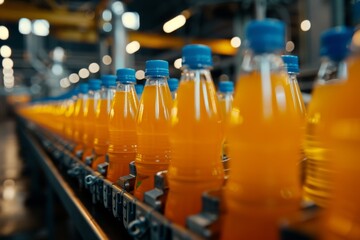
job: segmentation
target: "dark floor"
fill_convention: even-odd
[[[43,211],[40,206],[29,206],[28,202],[29,196],[29,177],[26,173],[26,168],[19,156],[19,151],[15,131],[15,123],[9,120],[0,122],[0,238],[13,239],[46,239],[46,229],[43,227],[44,225]]]
[[[35,180],[31,177],[33,166],[29,168],[30,163],[22,162],[15,132],[15,125],[14,121],[8,120],[0,122],[0,239],[14,239],[18,240],[29,239],[34,239],[38,240],[47,239],[73,239],[74,234],[74,230],[72,225],[55,196],[54,208],[50,214],[55,226],[51,235],[48,226],[49,219],[46,214],[46,198],[41,183],[37,188],[41,191],[33,192],[34,184],[30,184]]]

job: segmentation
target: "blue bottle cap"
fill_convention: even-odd
[[[135,75],[135,70],[130,68],[121,68],[117,70],[117,80],[121,82],[122,83],[134,83],[136,82]]]
[[[89,89],[89,85],[86,83],[80,83],[79,86],[79,92],[83,94],[86,94],[87,93]]]
[[[182,64],[183,66],[187,66],[192,69],[200,69],[210,67],[213,65],[212,61],[212,57],[211,50],[208,46],[204,45],[197,44],[194,44],[190,45],[186,45],[182,50]]]
[[[138,95],[142,94],[142,93],[144,89],[144,85],[140,84],[136,84],[135,87],[136,94]]]
[[[148,60],[150,61],[146,61],[145,76],[156,77],[168,77],[169,75],[169,65],[167,61],[161,60]]]
[[[176,78],[170,78],[169,80],[168,78],[168,83],[170,91],[172,92],[177,90],[179,85],[179,80]]]
[[[280,50],[284,49],[285,45],[285,24],[281,21],[274,19],[266,19],[264,20],[257,20],[251,21],[248,25],[246,29],[246,38],[248,42],[249,48],[253,50],[255,54],[269,53]]]
[[[328,30],[323,33],[322,34],[320,38],[321,45],[320,50],[320,55],[323,56],[329,57],[331,60],[336,61],[341,61],[345,59],[349,54],[350,52],[350,48],[351,40],[353,33],[353,29],[345,27],[341,26],[343,27],[338,27],[332,28]]]
[[[102,84],[105,88],[106,87],[116,86],[116,82],[117,78],[115,75],[103,75],[101,76]]]
[[[101,88],[102,81],[98,79],[91,79],[88,81],[89,85],[89,89],[93,91],[100,90]]]
[[[234,83],[230,81],[220,81],[219,84],[219,91],[223,93],[227,93],[232,92],[230,93],[234,92]]]
[[[283,55],[280,57],[282,57],[284,64],[285,67],[288,73],[293,73],[297,74],[299,73],[299,69],[298,56],[292,55]]]

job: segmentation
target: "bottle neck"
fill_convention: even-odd
[[[100,97],[100,90],[90,90],[88,94],[89,99],[99,99]]]
[[[285,71],[283,62],[281,56],[275,53],[254,54],[250,51],[249,51],[245,53],[244,58],[242,64],[242,71],[246,73],[247,72],[251,72],[255,71],[262,72],[276,72]]]
[[[329,59],[327,59],[322,62],[318,72],[317,78],[317,82],[320,84],[324,84],[324,83],[341,81],[347,79],[347,65],[346,61],[338,61],[340,62],[333,61]]]
[[[126,83],[122,83],[120,81],[117,85],[116,91],[123,91],[130,92],[131,90],[135,90],[135,83],[130,82]]]
[[[211,74],[209,69],[196,69],[184,68],[182,73],[181,80],[184,81],[197,81],[199,80],[212,81],[212,79]]]
[[[109,86],[107,87],[103,87],[100,92],[100,98],[103,99],[107,99],[109,100],[113,98],[115,90],[116,90],[116,86]]]
[[[167,79],[169,79],[165,76],[146,76],[146,81],[145,86],[158,85],[167,85]]]

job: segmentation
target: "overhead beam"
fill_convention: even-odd
[[[9,1],[5,1],[4,4],[0,5],[0,19],[5,21],[16,22],[21,18],[27,18],[32,20],[37,19],[45,19],[49,22],[51,26],[64,26],[77,27],[85,29],[95,29],[95,13],[71,12],[63,8],[57,9],[41,9],[35,6],[28,3],[17,2]]]

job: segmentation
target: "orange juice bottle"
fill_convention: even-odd
[[[358,190],[358,184],[360,180],[360,116],[360,110],[358,105],[360,102],[360,31],[358,30],[353,37],[353,44],[354,56],[349,57],[347,62],[348,68],[348,77],[343,86],[339,86],[336,93],[329,103],[333,108],[332,121],[328,130],[330,136],[324,140],[332,151],[329,160],[331,164],[333,172],[332,193],[325,216],[325,226],[322,230],[323,234],[322,239],[329,240],[348,239],[346,240],[360,239],[360,193]]]
[[[67,101],[65,113],[65,121],[64,134],[67,139],[72,140],[73,138],[73,133],[74,127],[73,116],[75,108],[75,104],[77,99],[77,97],[79,90],[78,88],[75,88],[72,97]]]
[[[331,175],[329,157],[331,154],[331,150],[324,140],[329,136],[329,126],[332,120],[334,112],[333,107],[331,103],[334,99],[339,87],[347,77],[347,66],[345,59],[349,51],[346,49],[351,39],[352,31],[346,28],[340,27],[329,30],[322,34],[321,39],[321,53],[324,57],[318,73],[318,77],[312,95],[312,99],[308,107],[308,118],[306,127],[305,152],[307,158],[306,177],[304,187],[304,192],[305,198],[314,201],[318,206],[326,207],[329,199],[332,186],[330,181]]]
[[[250,49],[244,57],[242,68],[243,73],[237,83],[232,110],[227,129],[227,135],[229,154],[231,159],[229,176],[224,193],[226,212],[223,218],[221,239],[260,239],[275,240],[279,239],[278,228],[278,221],[300,209],[301,194],[298,163],[300,155],[302,133],[301,126],[302,121],[296,109],[287,75],[280,55],[276,54],[284,48],[285,42],[285,26],[281,21],[270,19],[250,22],[246,29],[246,35]]]
[[[145,71],[146,81],[143,93],[140,102],[137,118],[137,153],[135,163],[137,172],[134,195],[142,201],[145,192],[154,188],[154,177],[157,172],[167,169],[170,160],[169,127],[170,114],[172,103],[171,94],[167,83],[167,79],[169,75],[168,62],[160,60],[151,60],[146,62],[146,69]]]
[[[108,129],[110,112],[111,108],[112,101],[115,93],[116,83],[116,75],[103,75],[102,78],[102,83],[103,87],[100,93],[100,98],[97,104],[97,107],[95,113],[95,124],[94,143],[94,147],[95,155],[94,160],[91,165],[94,170],[98,170],[97,169],[98,164],[104,163],[106,160],[106,155],[108,147],[109,133]]]
[[[83,144],[82,145],[82,140],[84,129],[84,116],[86,103],[88,99],[88,91],[89,87],[87,83],[80,83],[79,86],[79,92],[78,99],[76,100],[74,112],[74,140],[76,144],[76,145],[73,151],[78,156],[82,154]]]
[[[86,159],[90,160],[86,163],[90,165],[91,161],[94,156],[94,140],[95,128],[94,130],[96,116],[95,112],[97,108],[97,104],[100,98],[101,80],[95,79],[89,79],[89,87],[88,100],[85,107],[84,112],[84,125],[83,142],[84,148],[82,156],[82,160],[85,161]]]
[[[282,55],[282,59],[284,63],[284,66],[288,73],[290,88],[293,97],[293,101],[295,105],[295,108],[302,119],[302,124],[301,126],[303,130],[304,133],[305,131],[306,115],[306,110],[301,91],[297,80],[297,76],[299,73],[299,68],[298,57],[293,55]],[[304,185],[303,184],[305,180],[306,164],[306,159],[304,151],[304,147],[302,143],[301,148],[301,153],[299,161],[300,173],[301,184]]]
[[[229,81],[220,81],[219,84],[218,89],[219,87],[218,95],[219,105],[220,103],[221,115],[223,124],[224,132],[232,109],[233,98],[234,86],[233,82]],[[222,151],[222,155],[225,157],[229,156],[228,155],[228,147],[226,139],[224,139],[224,141]]]
[[[201,196],[204,191],[220,188],[224,181],[224,172],[221,160],[221,150],[223,138],[223,133],[220,109],[215,89],[209,69],[212,65],[212,60],[211,51],[209,47],[202,45],[188,45],[183,48],[183,71],[177,97],[175,100],[171,115],[171,122],[170,139],[172,155],[168,171],[169,191],[165,209],[165,216],[177,224],[185,225],[187,216],[198,213],[201,208]]]
[[[177,90],[179,86],[179,80],[176,78],[170,78],[168,81],[169,88],[173,99],[175,99],[177,95]]]
[[[136,82],[134,69],[125,68],[117,69],[117,74],[118,82],[115,95],[111,106],[109,122],[109,143],[108,152],[109,164],[107,174],[107,178],[114,183],[118,178],[129,174],[129,163],[135,160],[137,149],[136,121],[136,117],[138,106],[138,100],[134,86]]]

